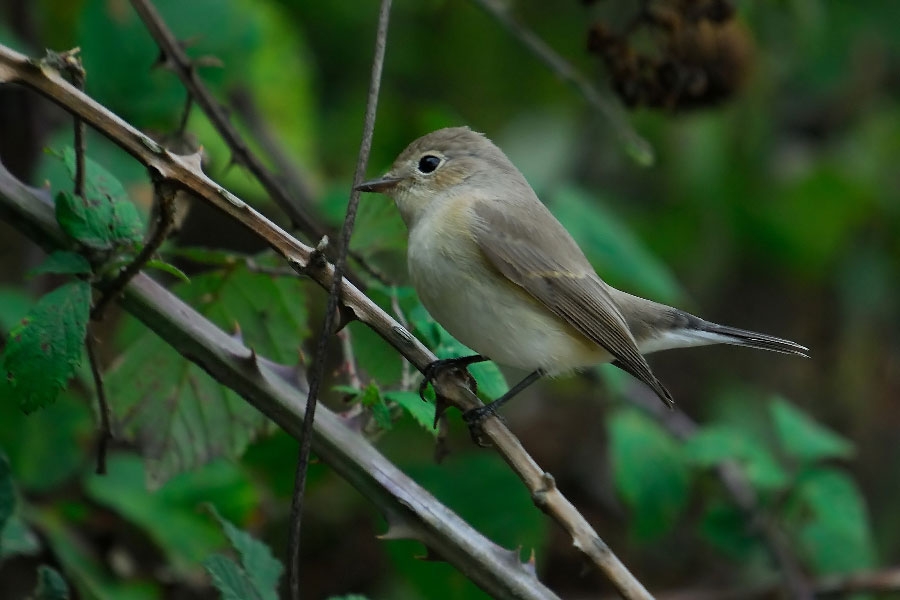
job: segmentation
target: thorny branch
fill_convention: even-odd
[[[258,137],[282,171],[282,176],[288,180],[291,190],[287,190],[280,178],[270,171],[250,148],[230,121],[226,110],[213,96],[200,79],[196,71],[197,62],[190,59],[177,39],[165,23],[150,0],[132,0],[132,4],[159,47],[166,65],[178,75],[187,91],[187,97],[179,129],[181,133],[186,126],[191,106],[195,101],[208,117],[232,152],[232,161],[246,167],[291,220],[292,227],[298,229],[315,242],[330,233],[318,224],[308,208],[315,203],[309,184],[297,173],[296,168],[289,168],[273,137],[261,125],[253,106],[239,94],[235,97],[242,114],[257,133]],[[351,255],[360,268],[382,284],[389,284],[389,279],[357,253],[351,251]],[[348,273],[354,280],[358,278]],[[296,195],[296,200],[290,196]]]
[[[389,25],[391,0],[382,0],[379,13],[371,75],[364,120],[363,131],[351,193],[339,241],[339,247],[329,288],[325,314],[313,361],[303,425],[291,509],[291,526],[289,538],[289,583],[292,600],[300,600],[300,540],[304,495],[311,445],[312,426],[320,387],[323,379],[329,341],[335,327],[335,316],[339,308],[341,287],[347,254],[359,204],[360,192],[356,188],[363,180],[371,148]]]
[[[323,287],[330,288],[334,267],[325,261],[310,262],[315,250],[299,242],[243,201],[208,178],[190,158],[175,155],[66,82],[56,70],[39,61],[34,61],[0,44],[0,82],[18,83],[39,92],[65,109],[83,119],[149,168],[153,177],[172,182],[227,214],[256,234],[298,271],[307,275]],[[534,502],[549,515],[572,537],[573,545],[603,572],[625,598],[652,598],[645,588],[626,568],[584,518],[554,484],[552,480],[528,454],[519,441],[497,417],[484,420],[482,428],[485,435],[530,491]],[[421,371],[437,358],[426,347],[346,279],[341,283],[341,302],[347,313],[368,325]],[[438,393],[462,412],[482,405],[458,377],[445,372],[435,383]]]
[[[517,551],[508,551],[488,540],[393,465],[362,435],[339,416],[322,406],[314,423],[313,447],[316,454],[340,476],[352,485],[385,516],[389,529],[379,537],[383,539],[409,539],[421,542],[466,575],[492,597],[519,600],[558,600],[557,596],[537,579],[533,571],[519,561]],[[243,344],[239,338],[220,329],[146,275],[138,274],[127,286],[121,298],[122,306],[186,358],[237,393],[295,438],[299,438],[304,406],[302,399],[307,389],[302,371],[294,371],[289,379]],[[0,162],[0,219],[9,223],[49,252],[68,247],[68,241],[54,218],[52,201],[48,190],[28,187],[13,177]],[[101,289],[110,283],[108,278],[92,282]]]

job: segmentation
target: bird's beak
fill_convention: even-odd
[[[384,177],[363,182],[353,189],[363,192],[385,192],[391,189],[401,181],[401,179],[397,177],[384,176]]]

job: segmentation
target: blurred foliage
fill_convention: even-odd
[[[656,151],[657,165],[644,169],[630,160],[606,121],[471,1],[430,0],[395,3],[369,176],[384,172],[407,142],[440,126],[466,124],[485,132],[501,146],[570,231],[603,277],[617,287],[698,312],[709,319],[798,339],[813,350],[811,362],[734,349],[686,351],[652,358],[655,370],[701,427],[682,442],[651,417],[625,404],[630,382],[619,373],[590,388],[571,378],[539,384],[503,411],[509,424],[620,557],[655,591],[725,582],[728,591],[778,575],[762,541],[715,474],[722,463],[737,464],[758,500],[760,513],[780,527],[806,573],[816,576],[900,563],[898,408],[900,349],[900,53],[895,0],[736,2],[737,20],[753,41],[746,81],[716,109],[633,111],[629,121]],[[131,319],[110,315],[102,324],[100,347],[119,440],[105,476],[94,475],[95,411],[91,376],[78,361],[86,324],[88,272],[120,267],[151,220],[152,184],[141,166],[95,132],[87,136],[91,193],[104,209],[85,211],[72,194],[71,125],[64,116],[32,113],[0,135],[0,149],[29,121],[47,123],[35,136],[48,152],[33,156],[25,177],[60,194],[60,220],[76,247],[102,248],[109,256],[92,256],[90,268],[68,253],[36,259],[19,250],[0,263],[0,328],[4,341],[4,372],[33,381],[34,413],[25,418],[8,387],[0,388],[0,477],[0,597],[60,597],[49,563],[83,599],[214,598],[213,584],[272,598],[279,571],[265,545],[282,555],[297,444],[260,415]],[[322,222],[337,226],[343,218],[360,136],[377,2],[158,0],[154,3],[193,57],[204,59],[198,73],[224,104],[243,99],[229,114],[255,151],[276,170],[286,165],[311,188]],[[598,575],[577,576],[581,560],[498,457],[473,447],[455,414],[450,413],[449,459],[433,464],[433,405],[417,398],[418,376],[388,345],[358,322],[347,327],[359,382],[353,382],[336,341],[325,401],[337,410],[365,410],[380,449],[432,493],[501,546],[535,554],[538,574],[563,596],[587,596],[606,589]],[[172,72],[155,66],[159,52],[127,0],[11,0],[28,18],[0,18],[0,41],[33,55],[80,46],[90,95],[166,144],[203,147],[206,173],[279,221],[281,216],[195,107],[187,122],[187,141],[176,137],[187,95]],[[324,295],[309,284],[261,270],[276,264],[247,233],[195,201],[179,206],[180,232],[162,254],[190,277],[189,283],[158,274],[180,297],[261,354],[283,365],[303,365],[323,311]],[[485,597],[468,579],[445,564],[416,559],[427,552],[414,542],[375,540],[384,527],[367,503],[324,464],[311,465],[302,575],[308,597],[449,599]],[[390,281],[361,276],[371,298],[400,319],[442,358],[469,353],[427,315],[406,282],[404,225],[386,198],[364,198],[351,246]],[[511,2],[517,16],[602,88],[610,76],[585,48],[588,28],[599,19],[619,28],[633,16],[633,3]],[[470,368],[485,399],[496,397],[522,375],[483,362]],[[61,352],[38,364],[21,344],[42,350],[44,341]],[[20,106],[0,93],[0,116]],[[73,313],[47,313],[48,298]],[[230,542],[239,561],[220,554]]]

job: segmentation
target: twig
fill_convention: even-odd
[[[312,193],[305,178],[297,165],[292,162],[277,139],[260,114],[252,96],[244,88],[239,88],[231,92],[230,96],[231,104],[265,152],[275,164],[290,188],[298,193],[301,198],[312,199]],[[394,285],[389,277],[373,265],[360,253],[350,249],[349,255],[360,268],[381,284],[387,286]]]
[[[247,167],[260,182],[266,191],[290,219],[293,227],[299,229],[312,240],[318,240],[326,234],[316,223],[315,219],[306,207],[312,205],[312,197],[303,195],[305,189],[298,189],[299,201],[293,201],[279,180],[273,176],[258,157],[251,151],[229,119],[226,112],[201,81],[194,64],[163,20],[150,0],[130,0],[133,6],[166,58],[167,64],[171,66],[193,99],[210,119],[231,150],[234,161]]]
[[[106,396],[100,366],[96,354],[94,337],[90,325],[84,339],[98,402],[100,422],[100,429],[97,442],[97,460],[95,473],[104,476],[107,472],[106,461],[108,444],[113,438],[111,426],[109,405]]]
[[[395,286],[393,287],[390,294],[391,308],[394,316],[404,329],[409,330],[409,325],[398,299]],[[413,389],[413,376],[410,363],[405,357],[401,357],[402,362],[401,367],[401,374],[400,389],[406,391]]]
[[[355,389],[362,389],[362,382],[359,375],[352,343],[352,337],[349,330],[345,328],[338,332],[337,335],[341,343],[342,353],[344,358],[342,370],[347,376],[348,385]]]
[[[748,522],[755,527],[769,552],[773,561],[782,574],[784,587],[791,597],[797,600],[807,600],[814,597],[813,591],[783,533],[774,521],[760,509],[755,491],[748,481],[742,469],[734,463],[724,463],[716,467],[716,472],[724,487],[735,503],[744,513]],[[683,412],[666,410],[650,392],[641,386],[631,385],[625,395],[632,402],[650,414],[678,439],[684,440],[695,434],[700,427]]]
[[[138,254],[117,276],[91,310],[91,320],[100,321],[110,301],[118,296],[130,280],[140,271],[156,252],[165,240],[174,225],[175,211],[175,197],[176,189],[170,184],[166,182],[156,182],[155,191],[159,209],[156,226],[153,234]]]
[[[363,180],[371,148],[389,26],[391,0],[381,0],[376,34],[375,47],[361,141],[351,194],[340,237],[338,252],[330,285],[326,310],[313,362],[303,426],[291,512],[289,580],[292,600],[300,600],[300,570],[299,566],[302,513],[307,470],[311,445],[312,424],[315,412],[319,390],[323,376],[329,339],[334,328],[334,320],[339,307],[341,289],[345,264],[359,203],[360,191],[356,188]]]
[[[344,420],[326,407],[320,407],[314,424],[313,449],[320,458],[353,486],[385,516],[389,528],[380,538],[416,540],[432,549],[492,597],[507,600],[558,600],[557,596],[517,561],[517,552],[507,551],[484,537],[390,462],[358,432],[346,426]],[[285,379],[231,333],[223,331],[143,273],[129,283],[122,297],[121,305],[178,352],[241,396],[295,438],[299,439],[304,407],[302,399],[306,392],[302,378]],[[0,162],[0,217],[49,251],[68,248],[68,240],[56,222],[49,190],[29,187],[12,177]],[[0,63],[0,80],[4,69]],[[93,282],[102,287],[104,282]]]
[[[208,178],[194,161],[171,153],[98,103],[72,87],[52,68],[39,61],[34,61],[0,44],[0,82],[19,83],[41,93],[70,112],[79,116],[145,165],[157,177],[176,183],[198,198],[214,206],[256,234],[298,271],[310,277],[321,286],[330,289],[334,267],[325,261],[310,262],[316,255],[315,250],[299,242],[243,201]],[[548,476],[528,454],[517,439],[497,417],[488,417],[481,428],[493,445],[531,492],[533,501],[559,524],[572,538],[574,545],[603,572],[625,598],[651,598],[649,593],[612,552],[581,514],[555,486],[547,485]],[[340,299],[345,310],[371,328],[421,371],[437,358],[427,348],[351,283],[345,279],[342,285]],[[455,407],[463,411],[483,405],[459,378],[451,377],[448,372],[436,381],[436,391]]]
[[[536,57],[555,73],[559,78],[573,86],[587,101],[595,109],[605,116],[631,156],[641,165],[651,165],[655,160],[653,147],[631,127],[617,102],[594,86],[586,77],[542,40],[536,34],[514,18],[501,0],[472,0],[493,17]]]

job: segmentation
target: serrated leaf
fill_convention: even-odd
[[[740,465],[753,485],[760,490],[775,490],[784,488],[789,482],[789,477],[767,448],[746,434],[743,430],[723,425],[711,425],[703,428],[684,443],[685,458],[694,464],[703,467],[711,467],[727,461],[734,461]]]
[[[148,260],[145,266],[149,268],[153,268],[167,273],[177,278],[184,283],[190,283],[190,278],[181,270],[177,267],[164,261],[156,259]]]
[[[555,193],[548,204],[554,214],[567,229],[593,264],[600,276],[614,284],[618,282],[627,289],[634,289],[660,301],[672,303],[683,298],[683,291],[664,263],[649,252],[638,238],[632,234],[626,224],[586,191],[575,187],[565,187]]]
[[[62,191],[56,195],[56,217],[62,229],[75,240],[91,248],[106,250],[119,246],[138,243],[142,240],[144,224],[136,208],[129,200],[122,184],[104,168],[89,158],[85,156],[85,181],[83,197],[77,196],[70,192]],[[61,157],[74,180],[76,170],[76,155],[74,149],[68,147],[63,150]]]
[[[90,308],[91,294],[90,285],[82,281],[73,281],[58,288],[42,297],[27,317],[12,331],[2,357],[5,390],[25,414],[53,403],[80,363]]]
[[[38,582],[35,592],[33,596],[34,600],[66,600],[70,597],[68,586],[59,572],[49,566],[41,565],[38,569]]]
[[[864,498],[854,481],[844,473],[835,469],[818,468],[807,471],[799,477],[791,498],[788,520],[809,562],[816,574],[846,573],[861,569],[875,567],[876,553]]]
[[[850,458],[855,452],[852,443],[820,425],[790,403],[782,399],[775,399],[769,407],[781,445],[786,453],[802,462],[808,463],[830,458]]]
[[[434,426],[435,414],[435,406],[431,402],[423,401],[419,396],[418,392],[396,390],[383,392],[384,397],[390,401],[395,402],[419,424],[433,435],[437,435],[437,430]]]
[[[233,547],[240,554],[242,570],[248,575],[254,589],[262,600],[278,600],[278,583],[283,571],[283,565],[273,556],[269,547],[222,517],[215,509],[211,507],[211,512],[219,523]]]
[[[138,443],[147,462],[148,476],[155,485],[176,473],[194,468],[220,456],[238,457],[253,439],[272,428],[268,420],[254,408],[177,353],[150,331],[145,331],[126,351],[107,376],[107,387],[114,418],[124,438]],[[296,364],[301,343],[308,333],[305,297],[302,283],[292,278],[277,278],[250,272],[242,265],[229,270],[210,272],[195,277],[190,284],[180,284],[174,288],[178,294],[223,329],[232,330],[239,324],[245,344],[264,356],[283,364]]]
[[[616,489],[632,511],[634,529],[638,536],[645,539],[660,535],[671,527],[686,505],[690,481],[690,474],[677,441],[653,421],[642,414],[632,410],[622,409],[613,414],[607,424],[609,435],[609,452]]]
[[[247,573],[231,559],[218,554],[213,554],[204,561],[204,566],[211,577],[216,588],[221,592],[223,600],[263,600],[255,588]]]
[[[77,253],[64,251],[56,251],[49,255],[40,265],[29,272],[31,276],[48,273],[61,274],[71,274],[75,275],[82,274],[86,275],[92,272],[90,263],[81,255]]]

